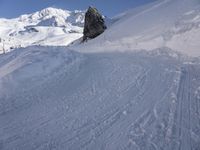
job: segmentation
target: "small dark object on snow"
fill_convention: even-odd
[[[97,9],[90,6],[87,11],[85,15],[84,33],[83,40],[84,41],[88,39],[92,39],[103,33],[107,27],[106,28],[105,22],[102,16],[98,11]]]

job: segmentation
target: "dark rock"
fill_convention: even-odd
[[[84,41],[88,39],[92,39],[103,33],[107,27],[106,28],[105,22],[102,15],[100,14],[96,8],[90,7],[89,7],[85,15],[84,33],[83,40]]]

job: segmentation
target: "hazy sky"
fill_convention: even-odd
[[[111,17],[119,13],[131,8],[156,0],[0,0],[0,17],[9,18],[11,18],[16,17],[22,14],[29,13],[31,13],[42,9],[48,7],[55,7],[64,9],[73,10],[77,9],[84,10],[90,5],[97,7],[104,15]]]

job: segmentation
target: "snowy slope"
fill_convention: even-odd
[[[146,150],[153,149],[178,150],[199,149],[200,143],[200,98],[200,63],[199,59],[186,58],[177,53],[165,48],[154,50],[150,52],[145,51],[120,53],[119,52],[105,53],[86,53],[82,54],[68,50],[64,48],[42,47],[29,47],[29,48],[17,50],[7,54],[0,56],[0,108],[0,149],[5,150],[16,149],[25,150],[29,149],[40,150],[45,150],[54,149],[58,150],[97,149],[113,150],[120,149],[141,149]]]
[[[103,51],[114,50],[122,51],[126,50],[147,49],[149,50],[161,47],[168,47],[177,51],[179,51],[189,55],[195,56],[200,55],[200,49],[199,51],[200,43],[200,2],[197,0],[160,0],[145,6],[143,6],[126,12],[114,18],[116,20],[115,24],[110,27],[107,31],[98,38],[92,41],[87,43],[84,49],[87,51],[89,50],[94,51],[94,45],[95,47],[95,51]]]
[[[153,34],[159,37],[164,30],[160,18],[155,17],[162,10],[167,12],[159,14],[168,16],[166,23],[168,36],[164,37],[174,43],[179,49],[178,45],[185,47],[182,39],[185,33],[192,33],[188,38],[193,41],[197,40],[191,30],[198,29],[198,17],[193,17],[198,15],[198,5],[194,4],[199,1],[174,0],[170,1],[159,1],[127,12],[116,17],[115,22],[106,32],[97,38],[84,44],[76,44],[71,47],[33,46],[25,48],[21,48],[14,51],[0,56],[0,149],[5,150],[19,149],[20,150],[49,150],[53,149],[58,150],[200,150],[200,57],[192,57],[165,47],[161,47],[148,51],[154,47],[147,47],[147,50],[135,50],[135,45],[129,41],[137,35],[141,35],[146,28],[149,32],[143,33],[144,37],[149,37]],[[160,27],[153,31],[149,30],[155,25],[150,19],[148,26],[144,15],[151,16],[155,15],[154,21],[158,23]],[[188,50],[183,52],[193,55],[193,46],[188,45]],[[136,19],[138,14],[141,18],[141,23],[139,17],[137,25],[129,24]],[[172,12],[176,10],[178,5],[181,11],[174,16]],[[148,42],[157,44],[152,36]],[[144,21],[143,30],[141,25],[142,21]],[[127,30],[118,30],[122,27]],[[126,36],[128,40],[123,40]],[[133,11],[136,16],[132,15]],[[173,43],[170,44],[175,47]]]
[[[81,37],[83,32],[84,15],[84,11],[73,11],[73,12],[60,9],[52,8],[47,8],[40,11],[36,12],[32,14],[24,15],[14,19],[0,19],[0,38],[4,40],[0,44],[0,53],[2,53],[3,43],[4,43],[6,51],[9,51],[15,48],[20,47],[24,47],[34,45],[41,45],[62,46],[67,45],[73,41]]]

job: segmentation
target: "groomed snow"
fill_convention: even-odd
[[[154,50],[150,52],[144,51],[133,52],[91,53],[86,53],[82,54],[62,48],[54,47],[29,47],[29,48],[17,50],[11,53],[0,56],[0,122],[0,148],[4,150],[16,149],[25,150],[30,149],[45,150],[54,149],[58,150],[69,149],[107,149],[111,150],[120,149],[143,149],[145,150],[154,149],[179,150],[198,149],[200,145],[200,103],[199,99],[200,73],[200,63],[199,59],[188,58],[171,50],[164,48]]]

